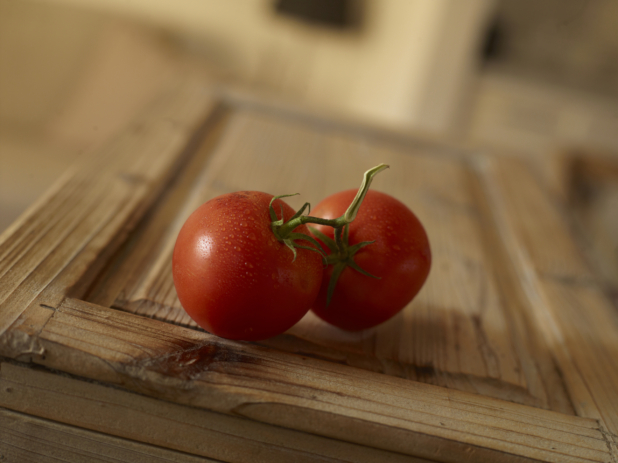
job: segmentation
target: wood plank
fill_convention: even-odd
[[[188,454],[234,462],[301,462],[324,461],[332,462],[347,461],[383,463],[421,463],[429,460],[405,456],[260,423],[237,416],[231,416],[160,401],[130,392],[22,366],[4,363],[0,372],[0,403],[7,408],[52,419],[56,421],[79,427],[64,431],[78,439],[86,432],[82,428],[104,432],[95,434],[96,440],[120,445],[129,441],[131,449],[136,441],[147,443],[146,449],[165,448],[183,452],[188,461],[196,461]],[[122,443],[117,439],[109,436],[123,437]]]
[[[132,295],[153,283],[142,280],[156,277],[163,266],[170,272],[168,258],[171,254],[175,239],[186,217],[201,203],[201,199],[194,190],[205,183],[204,174],[210,171],[209,167],[212,163],[211,152],[217,146],[222,132],[226,129],[228,116],[221,110],[221,115],[213,119],[208,131],[197,147],[194,154],[169,186],[147,218],[140,223],[130,239],[108,267],[103,275],[99,275],[92,285],[82,296],[89,301],[106,306],[118,305],[117,298],[122,301],[137,300],[137,307],[133,307],[134,311],[149,315],[147,304],[141,297]],[[196,326],[182,309],[179,313],[184,323]],[[157,297],[164,297],[159,293],[168,293],[170,289],[163,284],[164,288],[159,288]],[[177,303],[176,292],[172,291],[172,303]],[[145,273],[142,269],[149,269]]]
[[[598,419],[608,439],[608,445],[615,454],[618,443],[618,336],[618,314],[602,290],[596,277],[591,273],[581,251],[575,247],[562,205],[538,184],[532,173],[522,162],[515,159],[504,159],[499,162],[486,160],[479,166],[488,198],[491,198],[497,228],[502,234],[512,270],[520,280],[528,301],[528,311],[547,339],[568,387],[577,415]]]
[[[58,303],[67,293],[68,289],[79,281],[87,271],[96,272],[105,261],[100,255],[121,243],[135,220],[139,219],[147,207],[162,190],[200,127],[213,108],[212,95],[198,83],[192,82],[182,85],[176,84],[155,104],[148,108],[147,114],[100,153],[84,157],[74,172],[79,172],[37,205],[36,213],[29,213],[4,235],[0,247],[2,284],[0,288],[0,308],[3,314],[0,324],[0,333],[4,332],[28,306],[35,306],[44,301],[48,304]]]
[[[73,300],[66,300],[56,311],[38,337],[44,352],[32,361],[60,370],[113,384],[168,400],[340,440],[412,456],[447,461],[610,461],[611,456],[606,435],[600,431],[595,420],[575,417],[375,373],[300,356],[275,351],[248,343],[226,341],[201,332]],[[441,448],[439,457],[432,451]]]
[[[569,187],[568,203],[573,216],[576,221],[577,230],[582,238],[582,244],[598,272],[602,276],[604,285],[614,299],[614,303],[618,305],[618,255],[615,251],[618,247],[618,172],[618,155],[614,153],[599,153],[584,151],[577,151],[573,153],[564,154],[566,169],[569,177],[567,182]]]
[[[323,197],[340,189],[358,187],[362,171],[378,161],[390,163],[394,168],[375,179],[374,187],[391,194],[408,204],[421,218],[431,238],[434,262],[430,279],[415,301],[396,318],[376,329],[354,334],[338,330],[310,314],[284,335],[267,341],[265,345],[292,352],[301,352],[375,371],[568,413],[573,410],[547,348],[533,326],[519,327],[512,320],[518,316],[518,305],[497,280],[494,253],[483,240],[485,226],[491,219],[480,206],[479,193],[473,187],[474,173],[465,159],[425,147],[406,147],[371,143],[345,132],[286,118],[282,115],[232,110],[215,144],[206,144],[205,150],[212,149],[209,160],[196,177],[194,164],[186,169],[191,189],[176,192],[174,197],[157,205],[156,210],[123,251],[121,259],[100,280],[98,293],[107,297],[85,295],[86,300],[191,327],[196,326],[183,310],[176,296],[171,273],[171,255],[176,236],[186,217],[201,203],[219,194],[242,189],[253,189],[278,193],[302,190],[303,196],[289,200],[297,208],[303,201]],[[118,283],[113,292],[105,288],[111,278]]]
[[[441,147],[368,137],[321,122],[252,107],[222,109],[198,81],[170,90],[146,116],[107,148],[103,156],[90,158],[0,239],[0,354],[147,395],[163,410],[165,403],[223,416],[333,442],[341,440],[361,453],[372,446],[376,459],[384,454],[442,461],[615,461],[618,456],[617,316],[569,231],[562,202],[520,161],[505,158],[474,161]],[[431,278],[417,299],[392,321],[372,330],[349,335],[309,316],[287,333],[259,345],[222,340],[191,326],[174,294],[169,258],[178,228],[195,205],[218,194],[241,189],[259,189],[277,193],[304,192],[290,201],[295,206],[344,188],[357,188],[362,170],[383,161],[395,167],[377,178],[374,186],[405,201],[427,226],[435,255]],[[78,408],[66,414],[69,424],[84,426],[75,418]],[[43,405],[33,412],[54,419]],[[255,449],[265,442],[256,430]],[[305,455],[301,445],[292,451]]]
[[[212,459],[193,456],[182,453],[78,428],[0,408],[0,461],[6,462],[39,463],[65,462],[78,463],[112,463],[121,461],[136,463],[205,463],[218,461]]]

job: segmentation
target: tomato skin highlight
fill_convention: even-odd
[[[354,221],[349,226],[349,246],[365,241],[376,241],[359,250],[353,258],[361,268],[380,279],[368,277],[349,267],[342,272],[329,305],[326,306],[327,291],[333,267],[329,265],[325,272],[320,292],[312,308],[313,312],[324,321],[348,331],[358,331],[381,324],[399,312],[417,295],[427,278],[431,265],[431,253],[428,238],[424,228],[418,219],[407,206],[391,196],[374,190],[369,190]],[[358,190],[346,190],[327,197],[313,209],[312,216],[330,219],[342,216]],[[334,239],[334,230],[330,227],[318,225],[312,226],[327,236]],[[323,246],[325,252],[329,253],[328,247]]]
[[[300,320],[309,310],[319,291],[323,273],[322,258],[318,253],[298,248],[295,262],[291,250],[284,244],[277,241],[271,229],[269,204],[273,196],[262,192],[244,191],[220,196],[205,203],[193,212],[182,227],[175,245],[172,264],[174,282],[179,299],[184,309],[198,325],[215,335],[229,339],[253,341],[269,338],[284,332]],[[285,221],[294,215],[294,210],[278,198],[272,203],[279,218],[282,205]],[[309,235],[309,231],[305,225],[296,228],[297,232]]]

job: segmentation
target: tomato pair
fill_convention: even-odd
[[[324,320],[345,330],[362,330],[384,322],[404,308],[418,292],[426,280],[431,265],[431,254],[425,230],[415,215],[402,203],[389,195],[368,189],[364,182],[361,188],[365,195],[358,200],[357,190],[344,191],[326,198],[316,206],[311,217],[301,215],[305,208],[295,214],[294,210],[282,200],[262,192],[240,192],[219,196],[200,206],[187,220],[178,236],[173,256],[173,277],[180,302],[189,315],[204,329],[223,338],[252,341],[264,339],[282,333],[294,325],[311,309]],[[342,228],[338,237],[331,225],[339,216],[339,224],[352,202],[359,203],[351,223]],[[313,223],[316,241],[305,223]],[[329,265],[325,265],[317,247],[321,247]],[[281,237],[282,231],[286,223],[290,224]]]

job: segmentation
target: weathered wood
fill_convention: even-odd
[[[74,171],[80,173],[66,179],[8,230],[0,239],[0,310],[4,314],[0,320],[0,333],[4,332],[28,306],[35,307],[40,303],[58,304],[71,287],[84,278],[86,272],[96,273],[107,260],[101,255],[121,242],[166,184],[206,117],[213,109],[212,95],[204,88],[194,84],[174,87],[136,123],[101,152],[84,158]]]
[[[120,462],[143,463],[201,463],[216,462],[216,460],[193,456],[174,451],[78,428],[0,408],[0,461],[6,462],[35,463],[69,462],[74,463],[114,463]]]
[[[598,419],[608,433],[612,449],[616,453],[618,428],[618,315],[585,262],[583,254],[569,234],[569,223],[565,216],[566,211],[545,192],[522,162],[515,159],[504,159],[499,162],[487,159],[480,167],[483,182],[491,197],[496,227],[501,233],[512,269],[521,285],[528,301],[529,316],[534,318],[536,326],[542,331],[550,346],[567,385],[573,405],[578,415]]]
[[[321,198],[342,188],[358,187],[361,171],[371,166],[369,159],[379,159],[395,166],[374,180],[375,187],[392,194],[409,205],[421,218],[431,238],[434,262],[431,277],[418,298],[398,317],[374,330],[352,334],[333,328],[310,314],[283,336],[267,341],[266,345],[293,352],[302,352],[389,374],[569,413],[573,410],[550,355],[535,329],[521,330],[512,320],[520,310],[507,290],[500,288],[494,272],[494,254],[484,241],[484,229],[491,218],[480,206],[479,193],[473,189],[474,173],[464,158],[426,151],[426,146],[415,149],[369,144],[345,132],[320,130],[303,122],[248,111],[232,113],[199,151],[195,163],[188,167],[179,185],[184,185],[159,204],[147,222],[143,223],[118,260],[86,299],[102,305],[118,307],[138,314],[195,327],[176,297],[171,274],[171,255],[176,236],[186,217],[200,204],[216,195],[244,188],[281,193],[303,190],[302,197],[289,200],[298,207],[306,199]],[[358,171],[349,167],[364,164]]]
[[[618,304],[618,238],[618,154],[587,152],[576,151],[564,154],[564,163],[569,175],[566,183],[570,186],[568,203],[586,251],[609,291],[613,293],[614,301]]]
[[[32,357],[34,362],[67,372],[104,381],[170,401],[230,414],[361,445],[441,461],[522,461],[537,459],[543,461],[609,461],[607,442],[596,421],[533,408],[472,394],[446,389],[327,362],[280,352],[247,343],[226,341],[208,334],[73,300],[66,300],[55,312],[39,335],[41,353]],[[439,458],[433,451],[440,448]]]
[[[195,455],[228,462],[269,462],[356,461],[363,462],[420,463],[428,461],[334,440],[261,423],[236,416],[231,416],[161,401],[133,393],[39,370],[3,363],[0,373],[0,405],[10,409],[47,418],[81,428],[76,432],[77,436],[90,435],[82,429],[96,430],[108,436],[116,436],[129,440],[129,449],[138,442],[146,443],[149,449],[172,449],[183,452],[188,461],[203,460],[187,455]],[[107,442],[97,432],[96,440]],[[132,462],[138,459],[124,459]]]
[[[175,406],[251,432],[252,449],[272,449],[271,430],[286,430],[296,444],[276,449],[308,458],[344,458],[325,442],[343,442],[357,460],[416,458],[443,461],[615,461],[618,454],[618,380],[617,317],[568,228],[563,200],[520,160],[485,156],[473,157],[441,145],[357,130],[352,126],[232,101],[221,103],[198,82],[188,81],[170,90],[146,115],[98,156],[89,157],[0,238],[0,355],[146,395],[117,391],[150,402],[150,415]],[[196,328],[179,305],[171,277],[170,258],[176,234],[188,214],[200,203],[221,193],[253,188],[277,194],[303,192],[289,201],[294,207],[359,184],[361,172],[382,161],[394,167],[376,178],[374,187],[398,197],[415,211],[428,229],[434,259],[429,281],[414,302],[392,321],[361,333],[345,333],[309,315],[287,333],[259,344],[225,341]],[[44,387],[48,405],[54,396],[68,405],[61,419],[41,403],[31,410],[1,390],[4,407],[119,436],[112,424],[134,407],[121,398],[105,423],[80,419],[68,397]],[[200,437],[162,414],[156,424],[188,435],[180,449],[167,441],[151,441],[134,429],[131,439],[217,458],[223,457],[191,450]],[[96,408],[96,395],[108,387],[80,382],[81,406]],[[17,376],[30,405],[36,396],[30,372]],[[314,436],[308,448],[298,443],[308,435]],[[200,428],[210,438],[217,432]],[[233,447],[239,434],[225,444]]]

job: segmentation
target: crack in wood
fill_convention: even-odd
[[[613,463],[618,463],[618,455],[617,451],[618,447],[618,436],[605,429],[602,424],[600,420],[595,420],[598,424],[598,428],[597,428],[601,435],[604,442],[608,449],[609,455]]]

